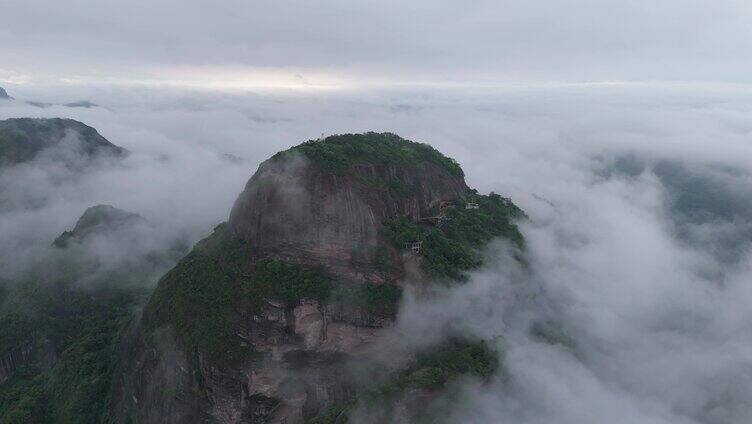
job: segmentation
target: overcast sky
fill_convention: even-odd
[[[71,117],[93,126],[110,141],[133,152],[120,166],[100,166],[79,177],[43,161],[0,171],[0,191],[14,208],[0,211],[0,278],[36,268],[37,259],[61,232],[72,227],[85,208],[102,202],[141,214],[165,232],[154,243],[171,241],[176,234],[198,240],[227,218],[231,205],[260,162],[282,149],[325,134],[388,130],[413,140],[427,142],[461,162],[470,186],[510,196],[531,217],[523,226],[531,271],[519,278],[502,250],[489,252],[488,266],[473,275],[470,282],[426,303],[408,298],[397,327],[412,343],[452,328],[501,342],[505,373],[488,384],[462,383],[462,402],[453,402],[448,422],[727,424],[752,423],[752,214],[749,206],[752,190],[752,0],[653,0],[343,1],[329,2],[226,0],[220,1],[0,0],[0,82],[17,100],[0,102],[0,117]],[[530,338],[527,327],[537,319],[559,323],[576,347],[552,346]],[[690,193],[689,205],[709,214],[707,220],[691,221],[673,203]],[[63,105],[84,98],[101,107],[82,108]],[[618,164],[639,164],[630,174]],[[729,245],[735,255],[718,254]]]
[[[453,1],[448,0],[299,2],[286,0],[264,1],[155,0],[148,2],[101,0],[5,0],[0,3],[0,83],[166,83],[214,88],[350,88],[373,84],[490,84],[555,82],[670,81],[752,82],[752,2],[745,0],[552,0],[545,1],[511,0]]]

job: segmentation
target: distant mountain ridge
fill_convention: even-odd
[[[12,97],[8,95],[7,91],[2,87],[0,87],[0,100],[10,100],[14,99]]]
[[[76,101],[62,104],[46,102],[36,101],[25,101],[28,105],[40,108],[47,108],[55,106],[63,106],[73,108],[94,108],[100,106],[90,101],[84,100]]]
[[[129,154],[127,150],[113,144],[98,133],[96,129],[76,120],[59,118],[15,118],[0,121],[0,164],[16,164],[30,161],[34,159],[44,150],[60,146],[71,137],[77,138],[81,142],[74,146],[69,146],[77,153],[86,158],[92,159],[96,157],[123,157]]]
[[[114,207],[110,205],[96,205],[87,209],[77,222],[74,228],[70,231],[66,231],[59,236],[52,244],[56,247],[66,247],[68,243],[74,240],[84,240],[90,235],[111,232],[129,225],[142,224],[147,224],[146,220],[138,214],[125,211]]]

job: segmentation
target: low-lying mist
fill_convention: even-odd
[[[433,344],[457,334],[493,340],[503,356],[501,373],[490,382],[458,381],[449,398],[438,399],[447,423],[752,423],[752,282],[750,249],[752,221],[752,100],[744,87],[705,86],[645,85],[582,85],[500,88],[477,91],[455,89],[310,93],[203,93],[134,88],[7,87],[17,100],[0,102],[0,117],[71,117],[94,127],[109,141],[132,152],[120,162],[95,165],[80,176],[34,162],[0,172],[4,208],[0,213],[0,277],[7,278],[30,269],[58,235],[72,226],[87,207],[105,203],[141,215],[157,227],[154,243],[166,245],[181,237],[191,243],[210,232],[214,225],[227,219],[232,203],[261,161],[282,149],[323,134],[388,130],[409,139],[426,142],[459,161],[471,186],[511,197],[530,217],[520,225],[526,239],[525,266],[520,266],[501,242],[488,251],[486,264],[467,284],[442,291],[429,299],[406,296],[395,330],[416,344]],[[130,256],[121,236],[97,250],[117,262]],[[565,343],[553,343],[530,332],[535,323],[547,323],[564,335]],[[23,100],[61,103],[89,99],[100,108],[32,107]]]

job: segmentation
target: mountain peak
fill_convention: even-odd
[[[495,194],[481,195],[466,186],[460,166],[431,147],[384,132],[336,136],[310,141],[278,154],[261,164],[235,202],[227,224],[221,224],[160,280],[139,321],[124,344],[114,406],[116,417],[133,417],[140,422],[198,422],[208,417],[211,422],[306,422],[330,408],[352,404],[356,390],[366,387],[372,381],[346,378],[348,362],[355,361],[365,367],[380,367],[372,351],[396,320],[405,281],[465,281],[466,272],[483,264],[479,250],[496,237],[504,237],[521,248],[523,239],[514,222],[525,215],[509,200]],[[484,345],[464,340],[428,354],[453,355],[463,362],[476,360],[478,369],[495,369],[494,354]],[[450,372],[439,358],[433,371],[441,384],[466,371]],[[427,393],[422,385],[402,385],[402,389]],[[383,375],[394,375],[393,370],[379,368]]]
[[[428,144],[411,141],[389,132],[367,132],[359,134],[345,134],[333,135],[306,142],[274,155],[270,160],[276,160],[298,154],[303,156],[330,172],[339,173],[345,173],[357,165],[369,164],[374,165],[415,165],[423,163],[432,163],[445,169],[449,174],[459,177],[464,177],[464,173],[458,163],[453,159],[446,156]]]
[[[348,280],[373,282],[396,281],[405,275],[405,267],[398,250],[383,241],[379,231],[384,221],[407,216],[416,222],[438,216],[443,205],[459,203],[468,191],[460,166],[428,145],[412,142],[389,133],[342,134],[307,142],[280,153],[260,165],[234,204],[228,224],[234,236],[251,244],[254,257],[273,258],[305,265],[324,265],[331,273]],[[382,258],[396,265],[387,271],[377,263]]]
[[[141,223],[146,225],[146,220],[138,214],[125,211],[114,207],[110,205],[97,205],[88,208],[78,220],[74,227],[71,231],[66,231],[59,236],[52,244],[56,247],[66,247],[71,240],[76,240],[81,241],[94,234],[100,234],[112,232],[129,225],[137,224]]]

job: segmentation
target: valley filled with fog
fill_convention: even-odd
[[[428,143],[460,163],[470,186],[510,197],[530,217],[519,224],[525,239],[524,264],[513,260],[510,247],[499,241],[484,252],[486,266],[471,273],[469,282],[426,298],[405,295],[394,330],[407,344],[430,345],[456,335],[473,335],[497,343],[503,366],[488,382],[467,377],[451,384],[452,403],[437,400],[427,408],[440,408],[447,422],[584,423],[742,423],[752,421],[752,113],[752,89],[732,84],[636,83],[530,84],[468,87],[368,88],[357,90],[320,90],[222,91],[111,85],[4,85],[16,100],[0,101],[0,119],[20,117],[64,117],[79,120],[131,154],[117,163],[101,161],[82,174],[45,156],[0,170],[0,280],[12,280],[36,271],[54,239],[73,226],[88,207],[104,203],[141,215],[153,225],[146,236],[131,240],[121,234],[86,247],[106,267],[118,267],[138,253],[179,243],[190,247],[228,217],[232,204],[260,163],[282,149],[325,135],[371,131],[392,132],[411,140]],[[167,266],[158,267],[140,283],[152,288]],[[553,326],[537,335],[527,330],[534,322]],[[83,99],[96,105],[88,107],[63,106]],[[91,282],[82,280],[78,285],[86,290]]]

